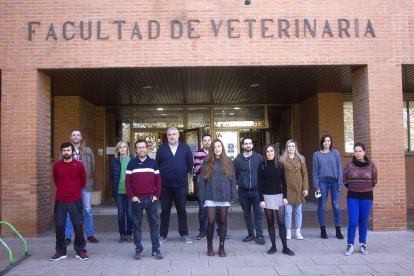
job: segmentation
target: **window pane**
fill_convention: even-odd
[[[133,128],[149,128],[147,129],[156,128],[167,128],[173,126],[180,128],[184,128],[184,109],[181,107],[138,107],[132,108],[133,122]]]
[[[409,101],[408,104],[408,110],[409,128],[409,144],[410,146],[407,145],[407,150],[408,148],[410,152],[411,151],[413,150],[414,140],[414,101]]]
[[[188,107],[187,112],[188,116],[188,120],[187,127],[190,128],[196,128],[209,127],[210,125],[210,107]]]
[[[354,139],[353,118],[353,111],[352,102],[350,101],[346,101],[343,103],[344,115],[344,126],[345,146],[345,152],[350,153],[354,152],[353,151]]]
[[[252,106],[230,107],[225,107],[221,106],[219,107],[214,107],[214,126],[219,128],[232,127],[266,127],[265,122],[265,106]]]
[[[409,142],[408,125],[408,118],[407,101],[404,101],[403,104],[403,116],[404,134],[404,149],[405,151],[409,151],[409,145],[408,140]]]

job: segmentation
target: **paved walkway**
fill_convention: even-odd
[[[248,276],[257,275],[408,275],[414,275],[414,231],[386,232],[368,232],[369,255],[362,255],[357,252],[348,257],[343,255],[347,241],[335,239],[334,234],[334,227],[328,228],[329,239],[323,241],[319,236],[319,229],[314,224],[306,225],[302,232],[305,240],[288,240],[288,247],[297,254],[292,257],[284,255],[280,252],[282,247],[277,235],[278,252],[273,255],[265,254],[270,245],[265,227],[266,245],[259,245],[253,242],[244,243],[240,240],[246,235],[242,214],[236,205],[229,214],[229,230],[230,240],[226,241],[227,258],[206,256],[206,240],[196,241],[192,244],[186,244],[180,241],[177,231],[176,216],[172,215],[172,222],[168,241],[160,247],[165,259],[157,261],[150,257],[151,249],[148,229],[145,225],[143,236],[144,256],[140,261],[134,260],[134,244],[118,243],[116,220],[113,209],[95,207],[96,237],[100,240],[99,244],[87,244],[89,260],[85,261],[76,260],[72,245],[68,250],[68,259],[52,262],[48,260],[54,252],[54,233],[52,229],[39,237],[28,239],[30,257],[12,269],[7,275],[117,275],[178,275],[182,276],[211,275],[215,276],[226,275]],[[194,238],[198,233],[196,212],[190,209],[188,217],[190,233]],[[6,240],[16,252],[17,258],[23,254],[17,239],[9,238]],[[7,267],[7,258],[2,251],[0,255],[2,268]],[[312,211],[306,211],[304,217],[316,219],[316,214]],[[214,239],[215,251],[218,246],[218,240]],[[330,223],[332,218],[327,218]]]

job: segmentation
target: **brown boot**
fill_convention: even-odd
[[[224,247],[224,243],[220,243],[218,253],[219,257],[226,257],[226,253]]]
[[[207,247],[207,256],[213,256],[215,255],[212,244],[208,244]]]

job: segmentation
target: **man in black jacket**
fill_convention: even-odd
[[[260,207],[260,199],[258,189],[258,181],[257,174],[259,166],[261,166],[263,159],[261,155],[253,151],[253,143],[251,137],[244,137],[242,143],[243,153],[241,153],[235,158],[234,163],[235,173],[238,186],[238,194],[240,203],[243,210],[245,223],[249,234],[243,239],[243,242],[248,242],[253,240],[257,243],[263,245],[265,242],[262,227],[263,211]],[[253,206],[254,220],[253,224],[252,209]],[[254,230],[256,230],[256,234],[255,236]]]

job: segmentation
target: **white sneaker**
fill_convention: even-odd
[[[344,254],[345,256],[349,256],[352,255],[353,251],[353,246],[352,244],[348,244]]]
[[[286,239],[289,240],[291,239],[291,229],[286,229]]]
[[[298,240],[302,240],[305,238],[301,235],[300,228],[297,228],[296,231],[295,236],[296,234],[296,239]]]
[[[360,245],[360,249],[359,250],[361,254],[368,255],[368,251],[365,244],[361,243]]]

